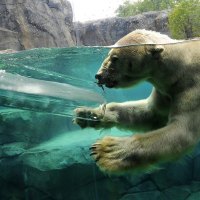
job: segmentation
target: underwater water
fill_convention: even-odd
[[[183,161],[164,165],[163,168],[151,173],[143,173],[131,176],[110,177],[99,170],[89,155],[89,148],[97,139],[107,135],[129,135],[133,133],[115,129],[107,130],[81,129],[76,125],[72,123],[75,108],[83,106],[97,106],[102,103],[114,101],[119,102],[146,98],[150,93],[152,87],[148,83],[144,83],[134,88],[126,89],[108,89],[102,90],[95,82],[94,77],[109,49],[104,47],[81,47],[77,48],[66,48],[36,49],[9,54],[0,54],[0,160],[0,199],[31,200],[131,200],[153,200],[157,199],[162,200],[180,200],[178,199],[197,200],[200,196],[200,179],[199,170],[200,162],[199,147],[192,156],[184,158]]]

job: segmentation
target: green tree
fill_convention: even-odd
[[[138,14],[138,4],[140,3],[139,1],[134,3],[130,3],[130,1],[126,0],[128,1],[125,1],[123,5],[120,5],[118,9],[115,11],[117,15],[117,16],[122,17],[126,17]]]
[[[172,11],[169,16],[169,28],[173,37],[179,39],[187,38],[200,37],[200,0],[184,0],[182,1],[176,5]]]
[[[139,0],[135,2],[132,3],[128,0],[127,1],[126,0],[122,6],[121,4],[117,10],[116,9],[117,16],[122,17],[132,16],[138,14],[149,11],[157,11],[167,9],[169,9],[173,7],[175,3],[176,3],[182,0]]]
[[[171,32],[173,37],[179,39],[196,37],[200,37],[200,0],[139,0],[135,2],[132,3],[128,0],[127,0],[116,10],[117,16],[123,17],[132,16],[141,13],[149,11],[153,11],[157,10],[157,11],[165,9],[171,9],[171,11],[169,15],[169,28]]]

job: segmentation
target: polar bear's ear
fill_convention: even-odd
[[[164,46],[160,45],[154,45],[152,46],[153,45],[147,47],[148,54],[149,52],[153,57],[158,58],[160,55],[164,50]]]
[[[164,47],[161,45],[155,45],[153,49],[152,48],[153,51],[161,53],[163,50],[164,52]]]

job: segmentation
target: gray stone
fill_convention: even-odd
[[[200,156],[199,156],[195,158],[194,161],[194,180],[199,181],[200,181],[200,175],[199,171],[200,167]]]
[[[15,50],[20,49],[19,35],[18,32],[12,31],[5,28],[0,28],[0,50],[10,49],[14,49]]]
[[[200,182],[194,181],[192,181],[190,185],[191,191],[194,192],[200,191]]]
[[[89,147],[98,139],[103,137],[105,135],[99,135],[100,132],[89,129],[86,133],[82,133],[82,130],[72,131],[53,138],[34,147],[29,149],[21,155],[21,159],[25,165],[27,165],[42,171],[46,171],[66,168],[77,163],[80,164],[92,164],[93,162],[89,154]],[[114,131],[115,135],[122,135],[122,132],[118,131],[118,132]],[[109,134],[113,136],[113,133]]]
[[[111,199],[118,199],[126,192],[129,187],[128,182],[124,176],[123,178],[117,177],[109,177],[103,174],[97,167],[89,155],[89,147],[99,138],[104,137],[104,135],[99,135],[99,132],[88,128],[88,131],[83,133],[81,130],[66,133],[29,149],[21,155],[19,160],[23,162],[24,183],[27,187],[26,193],[30,199],[37,199],[38,196],[46,198],[60,200],[64,199],[75,200],[100,199],[98,200]],[[110,135],[122,135],[122,132],[118,131],[114,130]],[[33,188],[39,192],[34,193]],[[80,192],[75,192],[74,188],[78,191]],[[43,194],[49,194],[46,196]]]
[[[167,199],[161,192],[157,191],[151,191],[149,192],[143,192],[131,194],[127,194],[125,195],[121,198],[119,199],[122,200],[148,200],[146,199],[151,200],[167,200]]]
[[[105,176],[100,178],[97,178],[96,183],[95,180],[79,188],[79,194],[71,196],[70,200],[85,200],[89,199],[94,200],[92,199],[107,200],[115,200],[120,199],[121,195],[125,193],[127,190],[127,186],[125,182],[121,181],[121,179],[119,178],[109,178]]]
[[[151,179],[157,187],[157,188],[161,190],[166,189],[173,186],[182,185],[188,185],[191,181],[193,176],[193,172],[191,168],[192,164],[192,158],[188,159],[184,158],[180,159],[178,161],[174,163],[172,162],[163,166],[163,169],[160,170],[152,173],[151,175]]]
[[[200,155],[198,150],[198,154],[195,156],[194,160],[193,169],[194,173],[193,171],[194,180],[199,181],[200,181],[200,175],[199,171],[200,167]],[[199,148],[200,150],[200,147]]]
[[[55,136],[60,134],[67,129],[72,130],[71,119],[63,117],[33,112],[24,111],[15,109],[5,109],[0,109],[0,145],[3,145],[4,149],[10,147],[16,148],[11,144],[24,144],[28,148],[32,147]]]
[[[199,200],[200,198],[200,191],[195,193],[194,193],[189,196],[186,200]]]
[[[20,161],[17,156],[13,157],[0,158],[0,184],[4,184],[5,181],[6,185],[14,185],[18,187],[24,187],[23,172],[23,166],[22,166]],[[1,196],[0,197],[2,200]]]
[[[149,180],[148,180],[144,182],[139,184],[138,185],[134,187],[129,190],[128,189],[128,193],[143,192],[149,191],[153,191],[157,189],[157,188],[153,182]]]
[[[92,46],[93,45],[113,45],[119,38],[136,29],[148,29],[161,32],[169,35],[169,32],[167,24],[168,16],[168,11],[159,11],[149,12],[126,18],[115,17],[101,20],[92,21],[85,23],[81,23],[79,22],[73,23],[73,13],[71,5],[67,0],[62,1],[60,0],[37,0],[33,1],[27,0],[11,0],[7,1],[0,2],[0,50],[10,49],[19,50],[44,47],[66,47],[78,45]]]
[[[79,22],[74,24],[76,36],[77,45],[93,46],[98,45],[113,45],[115,42],[128,33],[136,29],[147,29],[161,32],[169,35],[168,24],[167,26],[168,16],[168,11],[151,11],[153,12],[149,12],[130,17],[124,18],[117,17],[104,19],[102,20],[90,21],[86,23],[79,23]]]
[[[182,186],[178,186],[172,187],[168,189],[165,190],[164,193],[167,198],[167,199],[182,200],[187,199],[187,198],[191,193],[190,189],[187,184],[186,186],[182,185]]]
[[[27,199],[32,199],[36,200],[45,199],[64,200],[62,199],[77,200],[97,199],[102,200],[108,199],[133,200],[165,200],[172,199],[181,200],[187,197],[195,196],[199,195],[195,193],[190,196],[190,191],[198,192],[200,188],[198,182],[190,182],[190,177],[192,180],[192,172],[185,176],[186,170],[190,172],[191,166],[191,162],[184,166],[173,164],[166,166],[166,170],[161,170],[144,176],[142,172],[135,180],[135,176],[129,175],[118,177],[112,176],[110,177],[100,172],[94,162],[89,156],[89,151],[88,147],[99,138],[103,137],[104,134],[100,135],[99,132],[89,128],[86,132],[80,131],[68,132],[45,140],[40,144],[36,145],[32,148],[27,149],[19,154],[7,151],[7,155],[16,157],[4,158],[0,160],[0,185],[4,192],[0,193],[0,197],[7,199],[12,197],[20,200]],[[122,136],[123,132],[117,132],[115,128],[109,135],[114,135]],[[28,114],[23,116],[23,120],[29,120]],[[8,194],[7,188],[13,191],[12,195]],[[164,186],[169,187],[164,190],[160,189]],[[2,145],[9,148],[11,144]],[[182,185],[185,181],[189,185]],[[21,143],[15,143],[20,147]],[[25,194],[25,198],[19,196]],[[6,183],[2,181],[7,179]],[[176,178],[172,177],[176,174]]]
[[[3,157],[8,157],[17,156],[25,152],[25,151],[27,144],[22,142],[14,142],[16,143],[5,144],[1,145],[0,148],[0,158]]]
[[[63,1],[59,0],[33,0],[35,1],[27,0],[11,0],[7,1],[1,1],[0,6],[0,28],[1,26],[0,35],[2,45],[1,49],[6,49],[11,48],[15,50],[19,50],[26,49],[44,47],[61,47],[74,46],[73,31],[73,25],[72,21],[73,15],[71,5],[67,0]],[[5,42],[3,38],[6,38]]]

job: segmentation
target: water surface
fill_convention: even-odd
[[[0,54],[0,105],[19,109],[50,113],[72,117],[74,108],[81,106],[95,106],[106,102],[119,99],[120,100],[124,99],[124,94],[126,94],[134,99],[147,96],[150,86],[146,84],[147,90],[142,85],[138,96],[138,94],[134,96],[134,92],[127,90],[107,90],[104,92],[99,88],[95,82],[94,76],[110,49],[106,47],[77,47],[73,48],[68,48],[36,49],[9,54]],[[113,98],[113,92],[120,94],[115,98]]]

